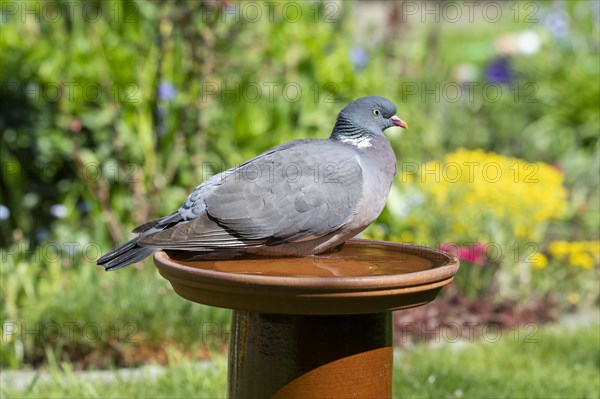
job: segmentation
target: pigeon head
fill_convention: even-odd
[[[367,139],[378,136],[382,136],[385,129],[393,126],[408,127],[407,123],[395,115],[396,111],[395,105],[389,100],[383,97],[373,96],[359,98],[340,111],[335,125],[330,138],[343,141],[353,141],[362,142]]]

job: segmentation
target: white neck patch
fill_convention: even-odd
[[[343,142],[348,143],[353,145],[359,148],[365,148],[370,147],[372,146],[370,137],[360,137],[358,138],[344,138],[340,140]]]

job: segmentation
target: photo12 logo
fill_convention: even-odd
[[[401,20],[405,23],[410,20],[417,20],[423,23],[474,23],[478,21],[484,21],[488,23],[496,23],[502,20],[525,23],[538,23],[536,16],[541,8],[538,3],[530,1],[427,1],[424,0],[420,1],[401,1]]]
[[[507,173],[498,162],[492,161],[487,162],[465,161],[460,163],[454,162],[437,163],[433,164],[413,162],[402,162],[399,164],[400,178],[402,183],[408,183],[409,179],[418,178],[422,184],[430,180],[436,183],[444,182],[449,183],[456,183],[460,181],[465,181],[469,183],[473,183],[477,180],[482,180],[487,183],[497,183],[502,179],[503,173]],[[540,182],[539,175],[540,165],[536,163],[526,163],[514,162],[508,169],[509,177],[515,183],[528,183],[535,184]]]
[[[475,103],[481,101],[491,103],[495,103],[499,101],[503,98],[507,98],[516,103],[537,103],[540,101],[535,97],[539,90],[538,84],[531,82],[514,82],[508,85],[495,83],[467,82],[403,82],[401,86],[401,98],[403,102],[412,101],[416,100],[423,103],[439,103],[443,102],[450,103]]]
[[[61,23],[72,20],[82,20],[89,23],[95,23],[101,21],[119,22],[128,23],[135,23],[139,21],[140,12],[137,4],[132,1],[117,1],[113,0],[97,2],[80,0],[56,1],[8,1],[2,0],[0,3],[0,22],[7,23],[13,21],[25,24],[30,21],[37,23]]]
[[[315,23],[338,23],[341,16],[341,2],[335,1],[304,1],[302,2],[292,1],[203,1],[202,20],[205,23],[217,22],[226,23],[253,23],[264,22],[273,23],[277,22],[294,23],[298,22],[303,18],[307,18]]]
[[[255,103],[261,101],[272,103],[280,99],[293,103],[300,101],[305,96],[309,96],[310,99],[316,103],[338,103],[336,96],[339,91],[339,85],[333,82],[326,82],[322,84],[315,82],[308,87],[304,86],[297,82],[289,82],[285,83],[279,82],[216,82],[206,81],[201,83],[201,89],[202,93],[200,101],[206,103],[214,99],[224,102],[232,102],[236,103],[243,102]]]
[[[438,343],[442,342],[449,343],[481,341],[487,343],[496,343],[503,339],[516,343],[538,343],[539,339],[536,336],[539,330],[539,326],[533,322],[523,323],[516,323],[512,325],[502,327],[497,324],[491,323],[467,322],[450,322],[442,324],[437,322],[432,323],[418,322],[403,322],[398,325],[398,331],[399,336],[402,343],[415,342],[431,342]]]
[[[102,163],[96,162],[88,162],[84,163],[68,160],[62,160],[59,162],[48,162],[34,161],[28,170],[24,171],[17,162],[10,161],[6,162],[0,162],[0,177],[5,180],[12,179],[10,180],[19,179],[24,182],[32,176],[44,182],[52,182],[61,169],[65,168],[75,172],[76,178],[85,182],[96,183],[103,179],[126,184],[130,184],[138,182],[140,178],[140,165],[132,163],[121,164],[115,161],[106,161]],[[211,166],[216,164],[208,164],[207,168]]]
[[[101,324],[94,322],[89,322],[71,321],[59,323],[53,322],[24,322],[4,321],[2,327],[2,335],[1,340],[3,344],[11,343],[17,341],[24,342],[31,339],[46,342],[86,342],[90,343],[99,342],[138,343],[136,336],[139,329],[137,325],[133,322],[123,323]]]
[[[106,100],[122,104],[137,104],[140,100],[140,91],[138,85],[134,83],[116,83],[102,84],[90,81],[86,82],[65,81],[49,82],[42,84],[29,82],[25,83],[14,80],[6,80],[0,87],[0,94],[4,96],[13,96],[24,97],[33,102],[73,102],[82,100],[91,102],[105,99]]]
[[[64,261],[73,262],[77,259],[87,263],[95,264],[100,255],[106,251],[97,242],[62,242],[50,241],[34,248],[23,242],[17,242],[0,252],[0,261],[4,263],[8,262],[10,258],[17,259],[26,258],[30,262],[47,262],[52,263]]]

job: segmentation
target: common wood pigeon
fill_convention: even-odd
[[[134,229],[136,237],[98,259],[97,263],[107,270],[114,270],[139,261],[159,250],[192,251],[203,254],[219,254],[236,253],[266,256],[306,256],[321,253],[341,244],[363,230],[377,218],[383,209],[396,171],[396,157],[384,133],[385,129],[394,126],[407,127],[407,123],[395,115],[397,107],[384,97],[371,96],[358,99],[341,110],[329,139],[305,139],[295,140],[275,147],[238,166],[213,176],[195,188],[180,208],[169,216],[148,222]]]

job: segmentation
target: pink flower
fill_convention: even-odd
[[[481,243],[474,243],[473,245],[465,246],[458,246],[453,243],[444,243],[439,249],[452,254],[456,256],[461,260],[469,262],[479,266],[485,265],[486,261],[486,245]]]

